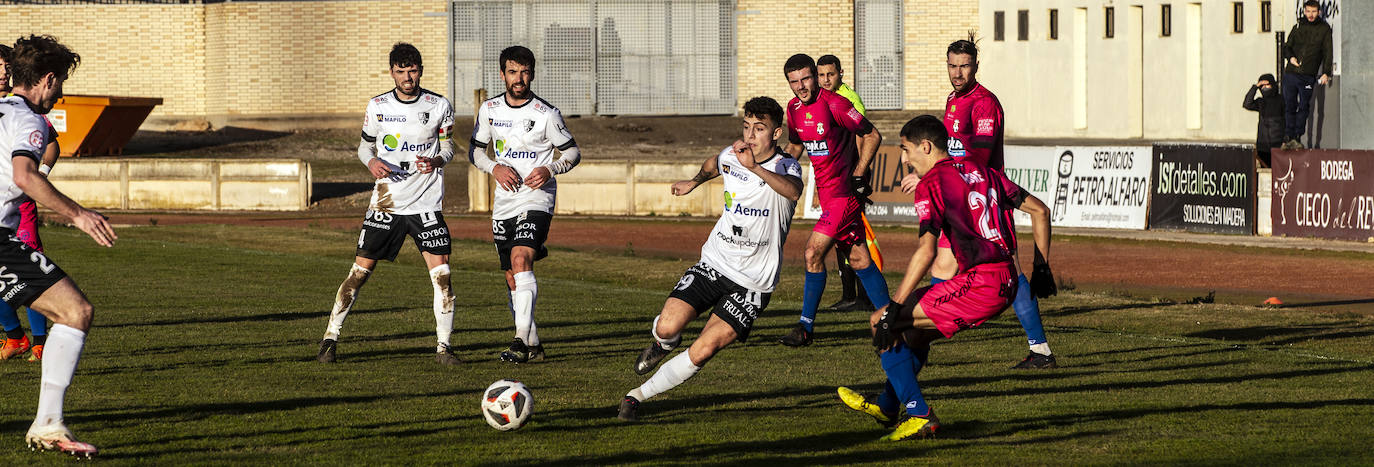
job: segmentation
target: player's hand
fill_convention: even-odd
[[[444,166],[445,162],[443,159],[435,157],[422,157],[417,157],[416,166],[417,170],[421,173],[430,173],[436,169]]]
[[[375,157],[370,159],[367,165],[370,173],[377,179],[385,178],[391,176],[392,172],[385,162],[378,158]]]
[[[519,187],[521,181],[519,175],[513,168],[503,164],[498,164],[492,171],[493,178],[503,190],[514,191]]]
[[[532,189],[539,189],[552,178],[551,171],[545,167],[538,167],[531,171],[524,184]]]
[[[757,164],[752,149],[742,140],[738,140],[732,144],[732,149],[736,156],[741,166],[747,170],[752,170]]]
[[[1327,85],[1330,81],[1330,76],[1326,74],[1321,75],[1321,76],[1318,81],[1320,85]]]
[[[1037,298],[1047,298],[1057,294],[1057,286],[1052,272],[1047,260],[1037,247],[1034,252],[1034,263],[1033,270],[1030,280],[1031,291]]]
[[[892,301],[885,308],[879,320],[874,326],[874,331],[873,344],[877,352],[882,352],[892,347],[896,342],[902,331],[898,323],[900,312],[905,306],[901,302]]]
[[[83,208],[77,215],[72,218],[73,224],[78,228],[93,238],[96,242],[102,246],[108,247],[112,246],[117,237],[105,216],[95,211]]]
[[[918,175],[913,172],[904,176],[901,181],[901,188],[903,193],[910,195],[914,195],[920,179]]]
[[[865,176],[854,175],[849,178],[849,184],[851,189],[860,197],[865,199],[872,194],[872,188],[867,181]]]
[[[689,180],[677,181],[671,185],[671,191],[674,196],[684,196],[691,192],[698,185],[695,181]]]

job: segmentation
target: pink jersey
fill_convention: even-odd
[[[970,157],[982,164],[1000,171],[1004,169],[1003,141],[1004,137],[1004,117],[1003,110],[996,96],[979,83],[974,83],[971,89],[961,95],[953,92],[949,95],[944,116],[944,124],[950,136],[948,151],[952,157]]]
[[[1028,194],[998,170],[988,168],[972,160],[947,158],[936,163],[916,187],[915,208],[919,221],[920,233],[932,232],[948,237],[961,272],[982,264],[1012,262],[1015,251],[1014,227],[1004,210],[1020,206]]]
[[[811,104],[804,104],[795,97],[789,102],[787,116],[790,142],[804,146],[805,152],[809,157],[815,174],[817,193],[823,204],[827,200],[841,198],[851,198],[855,196],[848,182],[857,159],[856,135],[872,132],[872,126],[847,98],[825,89],[818,89],[816,98]]]

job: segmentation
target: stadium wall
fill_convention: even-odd
[[[1272,1],[1271,31],[1261,31],[1259,0],[1240,1],[1244,8],[1243,33],[1232,32],[1233,2],[1177,2],[1170,0],[1147,0],[1134,5],[1102,0],[1049,0],[1030,6],[1011,0],[980,0],[980,25],[983,36],[979,79],[999,96],[1007,115],[1007,136],[1021,138],[1068,137],[1124,139],[1128,138],[1254,142],[1257,115],[1240,107],[1245,93],[1261,73],[1275,73],[1275,32],[1291,29],[1296,11],[1287,1]],[[1028,10],[1028,39],[1018,40],[1018,11]],[[1004,41],[993,40],[996,13],[1004,14]],[[1171,5],[1170,36],[1163,36],[1162,5]],[[1058,39],[1050,39],[1049,10],[1058,10]],[[1114,7],[1114,37],[1106,38],[1106,10]],[[1078,9],[1085,18],[1082,38],[1076,33],[1075,17]]]
[[[29,34],[51,34],[82,55],[83,62],[66,85],[67,94],[161,97],[165,100],[150,116],[147,127],[163,127],[180,121],[205,119],[216,126],[253,122],[251,126],[295,128],[322,125],[354,124],[367,99],[391,87],[386,56],[393,42],[404,41],[415,43],[427,60],[423,86],[447,94],[447,0],[410,1],[403,10],[395,2],[369,0],[301,2],[228,2],[208,5],[92,4],[66,5],[0,5],[0,37],[13,38]]]

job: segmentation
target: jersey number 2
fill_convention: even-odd
[[[989,241],[998,241],[1002,239],[1001,235],[994,224],[994,216],[998,214],[998,210],[996,193],[991,189],[986,196],[981,193],[975,192],[969,192],[968,197],[969,209],[978,216],[977,226],[982,236]]]

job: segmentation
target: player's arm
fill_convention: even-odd
[[[938,238],[938,232],[925,231],[923,230],[918,240],[918,245],[910,260],[907,270],[895,294],[891,297],[894,302],[905,303],[908,298],[916,289],[918,284],[928,272],[935,258]]]
[[[868,186],[856,178],[865,175],[881,143],[881,134],[848,99],[832,99],[828,104],[830,112],[838,123],[846,128],[859,137],[858,158],[851,177],[851,185],[857,189],[862,188],[858,185]]]
[[[491,129],[488,123],[489,119],[487,114],[486,105],[482,105],[474,119],[474,128],[470,143],[468,158],[469,162],[483,172],[490,174],[501,188],[510,191],[517,189],[520,181],[518,173],[512,168],[488,157],[486,149],[491,138]]]
[[[433,157],[421,157],[416,160],[417,169],[422,173],[428,173],[445,166],[453,159],[455,152],[452,142],[454,119],[452,108],[447,99],[443,99],[445,109],[436,130],[437,152]]]
[[[555,109],[551,111],[545,130],[545,138],[559,150],[559,157],[551,163],[533,170],[526,179],[525,184],[533,189],[538,189],[554,176],[568,172],[580,162],[580,151],[574,139],[568,130],[560,112]]]
[[[758,164],[752,150],[741,140],[737,140],[732,147],[739,159],[741,166],[763,179],[765,183],[777,193],[795,202],[800,198],[803,187],[800,166],[794,159],[788,159],[779,164],[778,168],[785,173],[775,173]]]
[[[31,154],[23,155],[16,153],[12,160],[15,184],[27,195],[40,204],[72,220],[74,225],[94,239],[98,244],[108,247],[118,238],[104,216],[97,212],[83,207],[57,190],[39,170],[36,156]]]
[[[55,129],[49,124],[48,133],[55,136],[50,138],[45,145],[39,168],[39,172],[46,177],[51,171],[58,160],[60,155],[60,146],[55,137],[56,133]]]
[[[971,109],[971,115],[969,124],[974,125],[975,132],[965,150],[965,157],[969,157],[978,162],[985,165],[989,163],[996,141],[996,137],[1001,131],[1003,117],[1001,109],[991,98],[983,98],[974,103]]]
[[[718,155],[713,155],[704,161],[699,171],[692,179],[675,182],[671,187],[671,192],[677,196],[682,196],[688,194],[696,187],[718,176]]]
[[[791,118],[785,118],[788,132],[788,143],[784,149],[786,153],[790,155],[795,159],[801,160],[800,159],[804,150],[800,136],[790,124]]]
[[[391,169],[377,157],[376,142],[376,134],[380,130],[371,119],[365,117],[376,114],[373,104],[370,100],[366,110],[358,151],[359,160],[367,167],[372,176],[377,179],[385,178],[391,175]]]

